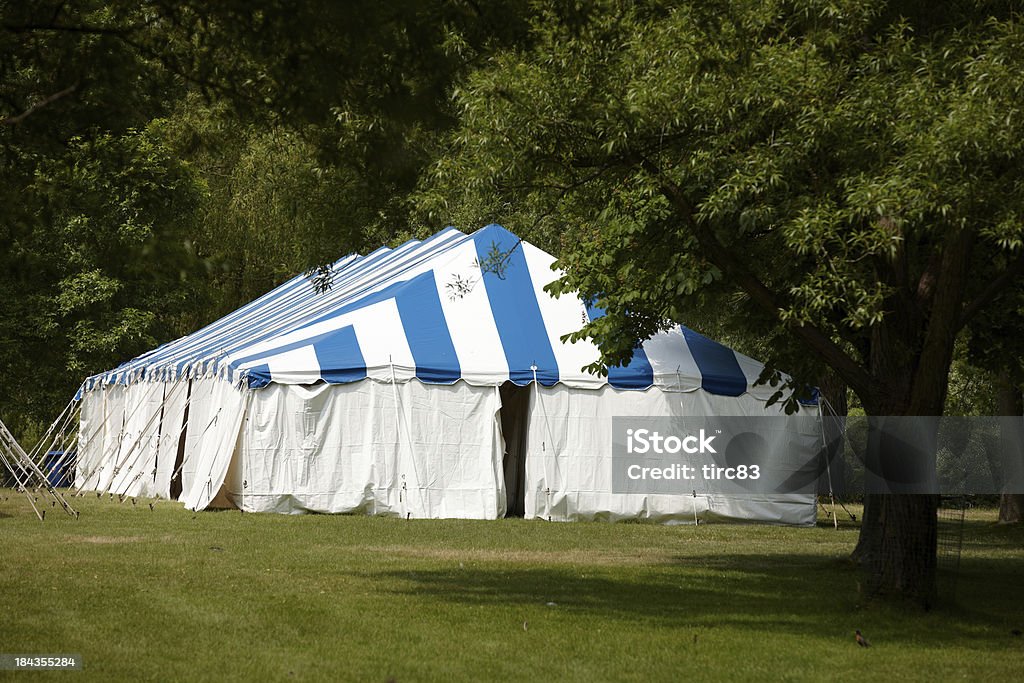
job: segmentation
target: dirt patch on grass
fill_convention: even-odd
[[[69,537],[68,540],[93,544],[118,544],[133,543],[143,541],[145,537],[139,536],[83,536],[81,537]]]

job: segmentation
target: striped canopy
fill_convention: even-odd
[[[763,365],[680,325],[653,337],[637,348],[628,367],[612,367],[604,377],[582,370],[600,357],[597,348],[589,342],[565,343],[560,338],[579,329],[601,311],[589,308],[575,295],[551,296],[543,288],[561,275],[551,268],[555,258],[494,224],[467,235],[451,227],[423,241],[410,241],[394,249],[382,248],[366,256],[350,255],[333,264],[331,289],[319,294],[308,277],[298,275],[262,297],[194,333],[153,350],[109,372],[89,378],[83,388],[89,390],[102,383],[128,383],[214,375],[255,388],[273,384],[349,383],[367,379],[451,384],[461,379],[474,385],[496,385],[508,380],[521,385],[534,381],[549,386],[560,382],[572,387],[595,388],[607,384],[620,389],[646,389],[654,385],[685,391],[701,389],[714,394],[734,396],[749,392],[766,398],[774,389],[754,386]],[[499,267],[480,267],[496,254],[504,256]]]

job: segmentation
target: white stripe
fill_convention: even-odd
[[[312,384],[320,379],[320,371],[314,349],[310,345],[265,358],[262,362],[268,364],[271,377],[274,381],[286,383]]]
[[[542,289],[548,284],[560,278],[563,272],[550,269],[555,261],[553,257],[528,243],[522,242],[522,247],[542,317],[558,367],[560,381],[570,386],[585,388],[597,388],[607,383],[606,377],[585,372],[584,367],[599,360],[600,352],[590,340],[571,343],[562,342],[561,337],[579,330],[590,320],[585,306],[575,293],[566,293],[556,299]]]
[[[656,335],[644,342],[643,347],[653,371],[656,385],[675,390],[690,391],[701,387],[702,375],[690,350],[680,327],[676,326],[667,331]]]
[[[469,383],[485,385],[500,384],[508,379],[508,366],[480,269],[476,264],[477,254],[475,242],[470,238],[452,250],[444,262],[436,264],[434,274],[438,295],[461,370],[461,377]]]
[[[273,353],[276,349],[350,326],[353,327],[369,376],[379,379],[390,379],[390,366],[393,361],[402,380],[415,376],[413,358],[402,325],[395,300],[389,299],[240,350],[232,359],[255,355],[260,357],[242,363],[239,367],[243,370],[267,363],[269,358],[286,359],[297,364],[289,367],[284,361],[278,361],[277,370],[271,367],[271,373],[274,381],[283,381],[278,375],[291,377],[306,367],[316,370],[315,379],[320,379],[320,369],[315,356],[292,355],[291,351],[278,354]],[[308,363],[304,367],[298,363]]]

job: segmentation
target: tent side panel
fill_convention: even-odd
[[[83,393],[80,417],[78,450],[76,458],[75,477],[74,486],[94,490],[97,479],[96,473],[103,459],[103,447],[106,413],[103,389],[94,389]]]
[[[597,390],[577,389],[561,385],[553,387],[535,387],[528,435],[525,516],[559,521],[645,519],[666,522],[693,522],[695,513],[700,518],[716,517],[799,525],[814,525],[816,516],[814,495],[765,496],[742,499],[699,491],[694,495],[612,494],[612,418],[617,416],[776,415],[778,408],[766,409],[764,403],[748,395],[733,397],[715,396],[702,391],[686,392],[667,392],[654,387],[646,391],[619,391],[607,386]],[[805,438],[806,452],[800,456],[802,462],[813,456],[818,444],[813,435]]]
[[[180,474],[182,494],[179,499],[184,500],[187,493],[192,490],[202,445],[208,436],[217,432],[217,425],[224,407],[216,405],[214,398],[214,390],[218,384],[227,384],[223,381],[211,378],[197,378],[192,381],[191,397],[189,407],[188,424],[185,429],[184,451]]]
[[[188,509],[203,510],[218,496],[232,460],[235,456],[238,441],[252,393],[249,389],[241,389],[225,381],[214,379],[205,379],[195,384],[208,384],[210,397],[207,423],[195,444],[191,454],[187,449],[185,456],[190,461],[192,472],[190,484],[183,489],[182,499]]]
[[[188,379],[164,383],[164,397],[159,436],[149,481],[145,495],[170,499],[170,483],[174,471],[180,437],[182,433],[185,407],[188,399]],[[156,478],[152,478],[153,470]]]
[[[76,468],[76,486],[83,490],[98,491],[107,490],[114,475],[124,437],[124,429],[126,421],[125,404],[126,388],[122,385],[105,385],[84,394],[83,414],[89,412],[88,424],[83,425],[85,445],[80,444],[78,464]]]
[[[496,418],[499,400],[495,387],[475,387],[462,382],[451,385],[425,385],[413,380],[399,385],[366,380],[352,384],[272,385],[255,392],[241,443],[241,461],[227,493],[243,511],[358,513],[437,518],[496,518],[504,514],[504,490],[500,470],[500,435]]]
[[[125,390],[125,408],[124,431],[115,465],[116,471],[108,491],[117,495],[141,496],[147,475],[152,478],[152,465],[155,459],[158,432],[160,427],[160,416],[163,397],[163,387],[162,383],[144,382],[128,386]]]

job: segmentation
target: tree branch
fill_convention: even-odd
[[[1006,269],[998,276],[991,280],[984,290],[964,308],[960,315],[956,329],[959,330],[966,326],[983,308],[989,304],[1012,283],[1014,279],[1024,275],[1024,251],[1018,258],[1010,263]]]
[[[914,371],[910,401],[906,415],[942,415],[948,390],[948,374],[953,355],[963,291],[969,276],[969,267],[974,241],[974,234],[965,228],[951,231],[944,242],[941,254],[941,264],[936,274],[936,282],[923,341]]]
[[[758,306],[778,320],[781,307],[777,296],[720,241],[711,229],[695,220],[695,208],[680,187],[662,173],[660,168],[648,159],[636,154],[634,163],[657,179],[663,195],[675,206],[693,233],[708,259],[724,272],[728,273]],[[847,354],[820,329],[812,324],[805,323],[794,326],[795,334],[841,377],[854,392],[861,396],[866,395],[871,384],[871,378],[867,371]]]
[[[79,83],[77,80],[74,84],[33,104],[20,114],[2,119],[0,119],[0,124],[5,125],[15,125],[20,123],[31,114],[40,109],[72,93],[77,89]]]

